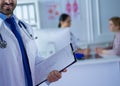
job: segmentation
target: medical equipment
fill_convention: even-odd
[[[25,31],[24,29],[24,31],[27,35],[29,38],[33,40],[34,39],[32,35],[32,33],[31,35],[27,29],[26,25],[21,21],[19,21],[18,24],[20,28],[23,28],[27,30]],[[6,48],[7,47],[7,43],[3,38],[0,32],[0,48]],[[36,37],[35,39],[37,39]],[[26,31],[27,31],[27,32],[26,33]]]
[[[4,40],[3,39],[1,33],[0,34],[0,48],[6,48],[7,44],[8,43]]]

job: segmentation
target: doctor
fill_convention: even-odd
[[[0,0],[0,86],[34,86],[39,83],[36,82],[36,78],[39,77],[39,72],[36,68],[37,64],[43,61],[38,55],[37,49],[35,45],[34,39],[32,35],[32,30],[30,26],[24,22],[18,19],[13,13],[17,3],[17,0]],[[53,70],[48,76],[47,78],[48,82],[54,82],[60,79],[61,77],[61,72],[60,74],[57,70]],[[46,70],[47,72],[47,69]]]

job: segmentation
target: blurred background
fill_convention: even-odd
[[[108,24],[109,19],[114,16],[119,16],[120,14],[120,13],[118,10],[120,7],[119,2],[120,4],[120,0],[18,0],[18,5],[14,13],[21,19],[25,21],[30,24],[33,28],[34,31],[37,30],[41,31],[46,29],[50,29],[52,31],[53,29],[57,29],[60,15],[63,13],[66,13],[70,15],[72,19],[72,23],[71,30],[75,36],[76,37],[76,41],[79,46],[84,48],[86,47],[90,47],[94,44],[101,44],[106,46],[111,42],[113,41],[113,34],[114,33],[110,32]],[[71,7],[72,11],[67,10],[67,9],[70,5]],[[74,6],[77,6],[77,9],[75,10],[74,11]],[[37,34],[36,32],[35,35]],[[41,43],[43,43],[42,41]]]
[[[58,29],[59,18],[62,13],[66,13],[70,15],[72,20],[72,25],[70,29],[75,36],[77,45],[81,48],[92,48],[92,52],[96,46],[104,47],[109,46],[110,43],[113,42],[114,35],[113,34],[109,29],[109,24],[108,22],[111,17],[116,16],[120,16],[120,10],[119,12],[120,4],[120,0],[18,0],[18,4],[16,9],[13,13],[17,15],[17,17],[25,21],[31,25],[34,32],[34,36],[37,37],[36,42],[41,55],[44,57],[48,57],[56,52],[56,47],[54,42],[50,41],[44,45],[45,43],[39,38],[42,37],[42,39],[47,38],[49,39],[49,35],[47,35],[48,31],[52,34],[54,34],[54,30]],[[120,75],[120,63],[110,64],[106,64],[102,63],[104,64],[90,65],[86,66],[84,65],[77,67],[78,65],[73,68],[66,75],[66,77],[63,76],[64,80],[63,78],[60,82],[57,82],[50,86],[120,86],[120,80],[118,76]],[[77,71],[73,71],[74,68]],[[46,33],[45,32],[47,33],[43,35],[42,33]],[[71,10],[68,9],[71,7]],[[45,84],[42,86],[46,86]],[[71,74],[75,73],[74,74],[74,75]],[[77,7],[76,9],[74,8]]]

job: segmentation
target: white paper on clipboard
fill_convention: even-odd
[[[70,66],[76,62],[76,60],[73,53],[72,48],[72,47],[73,46],[69,45],[65,47],[50,57],[41,63],[39,64],[37,64],[38,69],[37,67],[38,70],[36,70],[40,72],[38,73],[37,73],[39,77],[38,76],[36,80],[37,85],[39,85],[46,81],[46,79],[48,75],[51,71],[56,70],[60,71]]]

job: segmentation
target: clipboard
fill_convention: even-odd
[[[74,50],[72,45],[71,42],[69,46],[66,46],[70,48],[67,48],[71,50],[67,50],[72,52],[70,52],[73,58],[73,61],[69,62],[71,63],[67,62],[70,63],[66,65],[62,68],[60,68],[59,72],[61,72],[65,69],[69,67],[78,61],[76,60],[75,56],[75,53],[72,51]],[[45,79],[43,80],[36,85],[37,86],[38,86],[43,83],[47,81],[47,79]],[[55,70],[57,69],[52,69]],[[58,53],[59,53],[59,52],[58,51]],[[56,60],[56,62],[57,62],[57,61]],[[62,62],[62,64],[63,64],[63,63]]]

